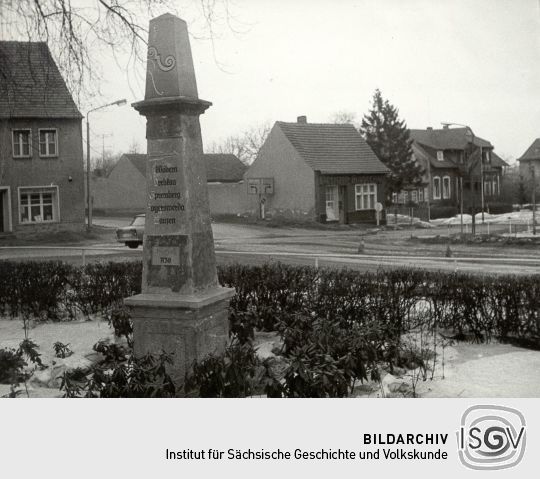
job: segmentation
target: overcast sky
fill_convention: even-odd
[[[376,87],[397,107],[410,128],[440,127],[442,121],[469,124],[476,134],[492,142],[497,152],[505,158],[518,158],[540,133],[540,0],[236,0],[231,5],[235,33],[226,27],[219,28],[214,43],[198,39],[191,40],[200,97],[214,104],[200,119],[205,146],[264,122],[295,121],[298,115],[307,115],[308,122],[328,122],[334,113],[345,110],[356,113],[359,120],[368,109]],[[105,138],[105,147],[119,152],[126,151],[134,139],[146,149],[144,121],[129,105],[93,114],[92,129],[95,134],[113,134]],[[133,91],[127,88],[126,73],[104,58],[106,80],[102,87],[105,102],[125,97],[131,102],[143,99],[143,84],[130,74]],[[101,141],[93,136],[94,151],[101,151]]]

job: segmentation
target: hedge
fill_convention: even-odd
[[[338,318],[346,322],[354,322],[367,327],[375,323],[378,328],[384,328],[386,335],[399,336],[421,322],[425,325],[451,329],[460,334],[471,334],[478,342],[494,337],[505,339],[511,336],[540,340],[540,275],[520,276],[509,275],[488,277],[463,273],[435,272],[407,269],[368,273],[349,270],[319,269],[278,264],[270,266],[233,266],[220,268],[220,280],[224,285],[236,288],[237,293],[231,303],[231,319],[233,331],[242,331],[246,328],[272,329],[277,322],[285,320],[294,313],[306,312],[320,318]],[[252,334],[243,332],[244,337]]]
[[[79,311],[86,315],[107,311],[122,304],[124,298],[140,292],[142,268],[142,263],[112,263],[97,263],[79,267],[57,261],[36,262],[32,261],[24,262],[0,261],[0,314],[14,317],[20,315],[37,319],[73,319]]]
[[[406,269],[369,273],[343,269],[321,269],[293,266],[278,263],[259,266],[228,265],[218,268],[220,282],[237,290],[230,304],[231,331],[243,341],[252,337],[255,329],[272,331],[299,314],[321,318],[330,318],[367,327],[375,324],[388,336],[397,337],[421,322],[430,326],[448,328],[462,334],[471,334],[478,342],[495,337],[503,339],[510,337],[540,339],[540,275],[521,276],[482,276],[463,273],[434,272]],[[140,292],[142,267],[140,262],[100,263],[79,267],[59,262],[19,262],[1,261],[0,266],[0,314],[14,316],[22,315],[39,319],[72,319],[80,312],[86,315],[110,311],[123,305],[123,299]]]

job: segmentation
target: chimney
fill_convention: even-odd
[[[307,124],[307,117],[304,115],[297,117],[297,123],[300,124]]]

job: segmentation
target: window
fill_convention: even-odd
[[[377,188],[376,184],[372,183],[368,183],[364,184],[359,184],[355,185],[355,202],[356,210],[361,210],[374,209],[376,201],[377,195]]]
[[[494,195],[498,195],[500,194],[499,187],[499,178],[498,176],[495,178],[493,178],[492,185],[492,194]]]
[[[438,150],[437,153],[437,160],[440,161],[444,161],[444,152],[442,150]]]
[[[418,201],[418,195],[416,190],[412,191],[411,192],[411,200],[413,203],[417,203]]]
[[[418,192],[418,200],[419,202],[423,202],[424,200],[424,189],[419,189]]]
[[[397,204],[398,202],[398,194],[394,192],[393,194],[392,192],[392,202],[393,204]]]
[[[30,129],[18,129],[12,131],[13,153],[13,157],[16,158],[30,157],[31,131]]]
[[[56,129],[39,129],[39,153],[41,157],[54,157],[58,155],[57,137],[57,133]]]
[[[337,221],[339,217],[338,208],[338,187],[335,185],[327,185],[326,188],[326,217],[328,221]]]
[[[31,223],[51,222],[58,221],[58,201],[57,188],[19,188],[19,207],[20,223],[26,224]]]
[[[443,199],[449,199],[451,196],[451,182],[450,177],[446,176],[444,177],[443,178]]]
[[[433,180],[433,198],[436,199],[441,199],[441,181],[440,177],[434,177]]]

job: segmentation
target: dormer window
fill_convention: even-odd
[[[437,153],[437,160],[440,161],[444,161],[444,152],[442,150],[438,150]]]

